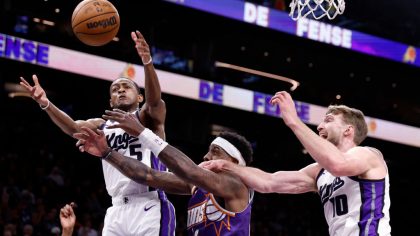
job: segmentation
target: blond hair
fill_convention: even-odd
[[[353,108],[343,105],[330,105],[327,110],[326,114],[331,114],[336,115],[341,114],[343,118],[344,123],[351,125],[354,127],[354,138],[353,140],[356,145],[358,145],[367,137],[368,129],[363,112],[357,109]]]

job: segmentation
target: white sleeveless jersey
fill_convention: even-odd
[[[140,161],[153,169],[162,171],[166,171],[167,169],[164,164],[159,161],[151,152],[149,149],[144,148],[137,137],[131,136],[122,129],[118,128],[112,129],[107,129],[108,126],[118,122],[108,120],[102,128],[105,134],[109,146],[123,155]],[[102,163],[103,167],[103,171],[106,187],[108,194],[112,197],[124,196],[142,193],[155,190],[146,185],[139,184],[125,176],[121,172],[103,159]]]
[[[317,185],[318,189],[324,209],[325,218],[329,226],[329,236],[387,236],[391,235],[391,228],[389,222],[389,210],[390,206],[389,191],[389,181],[388,173],[384,179],[376,180],[366,180],[355,177],[336,177],[324,169],[322,169],[317,178]]]

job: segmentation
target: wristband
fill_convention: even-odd
[[[151,63],[152,63],[152,57],[150,57],[150,60],[144,63],[143,64],[143,65],[147,65]]]
[[[50,105],[50,101],[48,100],[47,99],[48,102],[46,106],[44,107],[40,104],[39,104],[41,109],[44,110],[48,109]]]
[[[168,144],[168,143],[155,134],[149,129],[146,128],[143,132],[141,132],[139,136],[139,140],[145,147],[150,149],[153,154],[154,154],[157,158],[160,153]]]

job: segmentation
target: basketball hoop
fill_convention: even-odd
[[[289,16],[295,21],[301,18],[303,18],[309,15],[312,15],[314,19],[319,19],[326,16],[330,19],[334,19],[338,14],[343,14],[345,7],[345,0],[292,0],[289,6],[291,8]]]

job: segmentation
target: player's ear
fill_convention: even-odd
[[[349,125],[346,129],[344,133],[345,136],[348,136],[352,133],[354,133],[354,127],[351,125]]]
[[[113,108],[112,99],[109,99],[109,102],[110,108]]]
[[[137,100],[139,104],[143,102],[144,98],[142,94],[140,94],[137,96]]]

